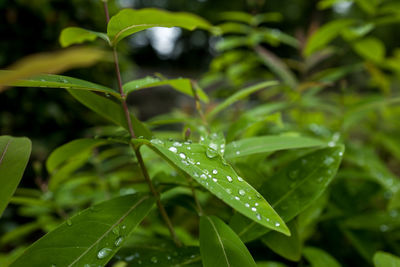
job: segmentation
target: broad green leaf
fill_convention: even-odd
[[[172,12],[151,8],[146,8],[138,10],[130,9],[124,9],[110,19],[108,24],[107,33],[111,43],[114,46],[122,39],[134,33],[153,27],[179,27],[190,30],[198,28],[207,30],[211,28],[211,25],[205,20],[193,14],[182,12]]]
[[[63,29],[60,35],[59,40],[60,43],[62,47],[67,47],[74,44],[80,44],[87,41],[93,41],[97,39],[98,37],[101,38],[109,43],[109,41],[108,37],[106,33],[97,32],[77,27],[70,27]]]
[[[256,154],[270,152],[281,150],[289,149],[306,148],[311,147],[324,146],[325,143],[316,139],[312,138],[296,136],[262,136],[256,137],[248,138],[233,142],[227,145],[225,155],[226,158],[230,159]]]
[[[290,234],[287,227],[279,216],[262,196],[242,178],[238,176],[232,167],[221,158],[221,156],[202,144],[192,143],[182,143],[170,141],[162,141],[158,139],[153,139],[150,143],[145,140],[134,140],[137,142],[141,142],[147,145],[173,165],[192,177],[200,184],[213,194],[230,206],[239,212],[262,226],[281,232],[288,235]]]
[[[382,62],[385,58],[386,49],[385,48],[384,44],[379,39],[371,37],[367,38],[365,38],[361,40],[357,41],[353,44],[353,48],[355,51],[357,53],[362,57],[367,60],[369,60],[373,62],[378,63]]]
[[[214,216],[202,216],[200,219],[200,250],[204,267],[213,267],[217,266],[222,267],[239,267],[256,266],[254,260],[244,244],[232,229],[221,220]]]
[[[19,138],[8,136],[0,136],[0,218],[2,214],[15,191],[23,175],[26,166],[28,162],[31,151],[31,141],[27,138],[23,137]]]
[[[146,195],[135,194],[115,198],[91,207],[74,216],[46,235],[37,241],[32,245],[11,265],[12,267],[39,266],[83,266],[86,264],[99,266],[103,266],[108,262],[121,246],[126,238],[132,231],[144,218],[148,213],[154,204],[154,200]]]
[[[257,54],[260,58],[263,63],[282,80],[282,82],[286,84],[292,88],[296,88],[298,82],[294,74],[293,73],[283,61],[277,56],[270,51],[261,46],[257,46],[254,48]]]
[[[46,167],[49,173],[52,173],[56,169],[64,162],[69,160],[73,157],[79,154],[88,150],[92,150],[93,148],[101,145],[107,143],[107,140],[95,139],[78,139],[67,143],[57,148],[51,153],[46,162]]]
[[[339,19],[330,22],[324,25],[315,32],[313,34],[309,39],[305,47],[303,52],[305,56],[309,56],[316,51],[324,47],[325,46],[340,34],[342,30],[348,27],[354,23],[354,20],[350,19]]]
[[[120,99],[120,94],[114,90],[110,88],[87,81],[65,76],[60,75],[48,74],[42,74],[33,77],[20,80],[7,84],[7,86],[22,87],[30,87],[53,88],[76,89],[101,92],[112,95]],[[15,71],[10,71],[0,70],[0,76],[9,74],[12,75]]]
[[[294,261],[299,261],[301,257],[302,247],[302,243],[299,236],[297,223],[293,220],[287,224],[291,232],[291,236],[289,237],[277,232],[272,232],[267,234],[261,239],[263,243],[269,247],[273,251],[279,255],[289,260]]]
[[[311,263],[311,267],[322,267],[320,266],[329,267],[341,267],[341,264],[336,261],[333,257],[326,252],[321,249],[313,247],[305,247],[303,250],[303,254],[307,261]]]
[[[286,223],[299,214],[321,196],[335,176],[343,156],[344,146],[338,146],[321,149],[306,155],[291,162],[284,168],[268,179],[261,187],[259,191],[279,214]],[[269,231],[268,229],[261,227],[253,222],[242,216],[235,214],[230,223],[233,230],[246,242],[256,239]]]
[[[217,115],[217,114],[231,105],[236,102],[240,100],[245,98],[251,94],[262,89],[264,89],[268,87],[275,86],[279,84],[277,81],[267,81],[251,86],[250,86],[239,91],[226,99],[212,110],[211,112],[207,114],[207,118],[211,119]]]
[[[132,81],[125,84],[123,86],[124,91],[126,95],[134,91],[147,88],[159,86],[168,85],[174,89],[185,94],[193,97],[193,92],[191,83],[190,79],[178,78],[179,79],[162,80],[158,78],[152,77],[146,77],[141,79]],[[197,87],[197,92],[200,99],[201,100],[207,103],[208,101],[208,97],[205,92],[201,89]]]
[[[379,252],[376,252],[373,258],[374,266],[377,267],[400,267],[400,258],[392,254],[385,252],[381,251],[377,251]]]
[[[128,129],[128,125],[126,120],[124,111],[121,104],[119,104],[111,100],[91,92],[85,91],[69,90],[68,88],[68,92],[76,99],[84,105],[98,114],[116,124]],[[152,134],[143,123],[139,121],[136,117],[131,114],[132,126],[137,137],[142,136],[146,138],[151,138]]]
[[[96,49],[83,47],[72,48],[56,52],[35,54],[24,58],[10,66],[8,69],[14,71],[0,73],[0,92],[5,89],[3,88],[20,80],[29,78],[44,73],[59,73],[71,69],[81,67],[87,67],[101,60],[104,60],[105,52]]]

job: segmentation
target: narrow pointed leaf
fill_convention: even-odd
[[[375,253],[373,258],[374,266],[377,267],[400,267],[400,258],[387,252],[379,251]]]
[[[31,151],[31,141],[27,138],[23,137],[19,138],[8,136],[0,136],[0,217],[9,202],[17,187],[22,177],[30,155]]]
[[[322,267],[320,266],[329,267],[341,267],[341,264],[337,262],[335,258],[334,258],[329,254],[323,250],[318,248],[310,247],[305,247],[303,253],[304,257],[308,260],[307,261],[311,263],[311,267]]]
[[[163,80],[153,77],[146,77],[141,79],[132,81],[125,84],[123,86],[124,91],[127,95],[132,92],[137,90],[154,87],[158,86],[169,85],[174,89],[180,92],[193,97],[193,92],[191,83],[190,79],[179,78],[177,79]],[[201,100],[207,103],[208,101],[208,97],[204,91],[201,88],[197,88],[197,92],[200,99]]]
[[[83,211],[70,219],[37,241],[32,245],[11,265],[12,267],[39,266],[80,266],[89,265],[104,266],[118,250],[123,243],[125,239],[132,231],[144,218],[148,213],[154,204],[154,200],[150,197],[146,195],[135,194],[120,197],[109,200],[94,206]]]
[[[319,140],[312,138],[296,136],[261,136],[259,137],[255,137],[244,139],[230,143],[226,147],[225,157],[229,159],[251,155],[256,154],[288,149],[292,149],[313,147],[322,146],[326,144]]]
[[[67,47],[74,44],[80,44],[88,41],[90,42],[96,40],[97,38],[101,38],[109,43],[109,41],[108,37],[106,33],[104,33],[93,31],[78,27],[70,27],[63,29],[60,35],[59,41],[62,47]]]
[[[35,54],[24,58],[7,68],[13,72],[6,72],[0,73],[0,92],[4,90],[4,86],[9,86],[22,79],[25,79],[45,73],[59,73],[71,69],[79,67],[86,67],[91,65],[100,60],[104,60],[105,52],[97,49],[82,47],[77,48],[70,48],[56,52]]]
[[[226,99],[212,110],[211,112],[206,115],[210,119],[214,117],[220,112],[228,107],[234,103],[240,100],[245,98],[251,94],[262,89],[264,89],[268,87],[274,86],[280,84],[276,81],[267,81],[251,86],[250,86],[239,91]]]
[[[189,30],[193,30],[197,28],[204,29],[210,29],[211,25],[205,20],[193,14],[182,12],[170,12],[153,8],[147,8],[138,10],[130,9],[124,9],[110,19],[108,24],[107,33],[112,45],[116,45],[122,39],[134,33],[153,27],[181,27]]]
[[[250,185],[242,178],[238,176],[232,167],[222,159],[220,155],[215,151],[201,144],[193,143],[183,143],[153,139],[151,142],[143,142],[159,154],[174,166],[192,177],[200,184],[217,197],[242,214],[259,224],[263,226],[283,233],[289,235],[290,233],[284,222],[264,198]],[[135,141],[142,142],[140,139]]]
[[[256,267],[254,260],[244,244],[231,228],[221,220],[214,216],[200,217],[200,250],[204,267]]]
[[[285,168],[279,171],[262,185],[259,191],[279,214],[285,222],[288,222],[300,213],[321,196],[335,176],[343,156],[344,146],[338,146],[336,147],[330,147],[318,150],[296,160],[292,162]],[[267,233],[269,229],[264,228],[242,216],[235,214],[230,223],[231,226],[245,242],[253,240]]]
[[[126,120],[124,111],[121,104],[115,102],[106,98],[91,92],[74,90],[68,90],[69,93],[76,99],[84,105],[98,114],[112,122],[125,128],[128,129],[128,124]],[[132,125],[134,131],[137,136],[142,136],[149,139],[152,135],[148,128],[134,116],[131,114]]]
[[[42,74],[29,78],[28,78],[11,83],[7,84],[8,86],[23,87],[30,87],[53,88],[76,89],[100,92],[112,95],[120,99],[120,94],[114,90],[110,88],[87,81],[65,76],[60,75],[48,74]],[[14,73],[12,71],[0,70],[0,75],[5,75]]]

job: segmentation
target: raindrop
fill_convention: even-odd
[[[334,161],[335,160],[331,157],[327,157],[326,159],[325,157],[324,164],[328,166],[329,165],[333,163]]]
[[[114,228],[113,227],[112,231],[114,234],[119,236],[120,235],[120,231],[118,226]]]
[[[153,144],[160,144],[160,145],[164,144],[162,140],[158,139],[151,139],[150,143],[151,142]]]
[[[167,260],[171,260],[171,256],[169,255],[167,255]]]
[[[252,207],[251,210],[255,212],[256,211],[258,210],[254,207]]]
[[[258,204],[256,201],[255,206],[259,206],[259,202]]]
[[[391,217],[395,217],[394,218],[398,216],[398,211],[396,210],[391,210],[389,213]]]
[[[213,174],[217,174],[218,172],[215,168],[212,172]]]
[[[233,193],[232,192],[232,190],[228,188],[227,187],[226,192],[229,194]]]
[[[124,260],[128,262],[133,260],[135,257],[135,255],[131,255],[124,258]]]
[[[278,223],[277,221],[275,224],[276,227],[279,227],[280,225],[279,221]]]
[[[184,153],[180,153],[179,155],[182,159],[186,159],[186,155]]]
[[[256,197],[260,199],[261,199],[261,195],[258,193],[256,193]]]
[[[215,182],[217,182],[217,179],[215,178],[211,179]]]
[[[236,201],[237,200],[241,200],[240,199],[238,196],[235,196]]]
[[[205,174],[201,174],[200,177],[204,179],[207,179],[207,176]]]
[[[176,153],[177,152],[177,148],[172,146],[172,147],[169,148],[169,151]]]
[[[102,259],[108,256],[109,256],[112,251],[112,249],[108,248],[102,248],[102,249],[98,251],[97,256],[98,259]]]
[[[242,182],[243,180],[243,178],[242,178],[238,176],[238,178],[237,176],[238,181]]]
[[[239,190],[239,195],[244,196],[245,195],[245,191],[242,189]]]
[[[73,225],[72,224],[72,220],[71,219],[67,219],[66,224],[69,226]]]
[[[233,180],[231,176],[227,176],[226,179],[227,177],[228,182],[232,182]]]
[[[240,154],[240,151],[236,151],[235,154],[238,155]]]
[[[121,229],[122,227],[122,230],[124,230],[126,229],[126,225],[122,225]]]
[[[215,143],[210,143],[209,146],[211,149],[216,150],[218,149],[218,145]]]
[[[196,162],[196,165],[200,165],[200,162]]]
[[[123,237],[119,237],[115,240],[114,245],[117,247],[119,247],[122,243],[124,240],[124,238]]]
[[[247,207],[250,207],[249,203],[245,203],[246,208]]]
[[[178,142],[174,142],[173,145],[173,146],[180,147],[182,146],[182,144]]]
[[[261,220],[261,216],[258,212],[256,215],[256,218],[259,220]]]
[[[218,154],[216,150],[210,147],[209,146],[206,150],[206,154],[208,158],[215,158]]]
[[[153,256],[151,259],[152,264],[153,263],[157,263],[158,261],[157,257]]]
[[[387,225],[383,224],[382,225],[381,224],[379,228],[381,232],[385,232],[389,230],[389,227]]]

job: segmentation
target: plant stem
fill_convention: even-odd
[[[156,199],[157,206],[162,217],[166,224],[173,239],[173,240],[178,247],[182,246],[182,244],[178,238],[176,234],[170,219],[164,207],[161,202],[159,193],[154,186],[151,180],[139,149],[132,146],[139,163],[142,173],[148,185],[151,192]],[[117,51],[115,46],[113,46],[113,53],[116,75],[118,80],[118,84],[119,90],[121,97],[121,101],[124,111],[128,126],[128,128],[131,138],[136,138],[134,131],[128,107],[126,101],[126,95],[123,90],[118,57]],[[107,1],[103,1],[107,25],[110,19]]]
[[[205,126],[208,131],[209,132],[210,132],[208,123],[206,118],[204,115],[201,105],[199,97],[197,91],[197,89],[199,86],[196,81],[193,81],[192,79],[191,84],[193,86],[191,86],[195,102],[195,106],[198,113],[202,121],[204,126]]]

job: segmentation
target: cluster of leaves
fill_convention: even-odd
[[[373,34],[373,30],[383,24],[398,22],[399,14],[390,7],[394,3],[355,1],[367,15],[365,20],[339,19],[325,24],[312,34],[304,44],[294,37],[264,25],[282,19],[276,12],[253,16],[239,12],[228,12],[221,15],[224,24],[213,26],[203,19],[189,13],[173,13],[156,9],[122,10],[110,19],[106,34],[75,27],[65,29],[60,36],[61,46],[67,46],[102,38],[116,52],[117,44],[125,37],[152,27],[180,27],[190,30],[198,28],[223,36],[217,47],[222,53],[212,62],[210,72],[198,83],[185,78],[171,79],[148,77],[123,83],[119,91],[84,80],[53,74],[77,66],[86,66],[109,56],[106,52],[83,48],[68,49],[56,55],[40,55],[15,65],[13,71],[0,71],[0,84],[6,86],[64,88],[79,102],[114,125],[99,126],[91,131],[93,137],[70,141],[53,151],[45,163],[49,178],[39,189],[17,188],[30,153],[30,143],[27,138],[0,137],[0,213],[10,203],[19,205],[19,215],[32,219],[28,223],[17,226],[0,238],[0,245],[15,248],[7,255],[1,255],[0,264],[8,266],[103,266],[108,263],[117,266],[282,266],[308,263],[312,266],[339,266],[343,264],[373,264],[378,267],[400,264],[399,236],[400,182],[393,166],[400,160],[399,109],[395,104],[400,100],[392,89],[399,77],[398,55],[386,56],[385,47]],[[141,122],[123,106],[127,96],[135,91],[165,84],[192,98],[198,115],[177,111],[155,117],[146,122]],[[326,60],[344,53],[334,45],[340,35],[352,50],[360,56],[355,64],[324,69],[318,67]],[[202,88],[224,80],[236,87],[244,86],[219,103],[209,98]],[[373,90],[367,93],[345,84],[358,72],[368,72]],[[284,60],[266,48],[285,44],[303,54],[302,60]],[[48,233],[32,244],[25,241],[38,230]],[[321,8],[328,8],[337,1],[323,1],[319,3]],[[254,102],[244,101],[251,93],[256,95]]]

